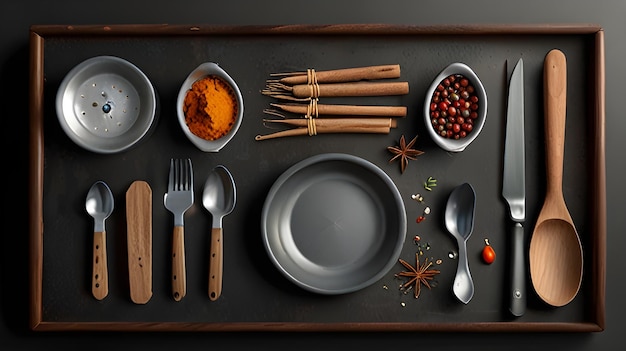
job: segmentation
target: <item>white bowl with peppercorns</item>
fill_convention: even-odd
[[[424,120],[429,134],[438,146],[449,152],[461,152],[478,136],[484,125],[487,113],[487,98],[485,89],[475,72],[467,64],[457,62],[449,65],[436,76],[426,94],[424,108]]]

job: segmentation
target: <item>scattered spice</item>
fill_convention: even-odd
[[[426,215],[430,214],[431,210],[430,207],[426,206],[424,210],[422,215],[418,216],[418,218],[416,220],[417,223],[421,223],[422,221],[426,219]]]
[[[416,241],[415,244],[417,245],[418,249],[417,254],[421,255],[420,256],[424,255],[424,251],[427,251],[431,249],[430,243],[420,243]]]
[[[415,195],[411,195],[411,198],[416,201],[419,202],[423,202],[424,199],[423,198],[420,194],[413,194]]]
[[[493,248],[490,244],[487,238],[483,241],[485,241],[485,245],[482,251],[482,258],[485,263],[490,264],[494,262],[496,258],[496,254],[494,249]]]
[[[424,181],[424,186],[425,190],[432,191],[432,188],[437,186],[437,181],[435,178],[431,177],[429,177],[425,183]]]
[[[400,158],[400,163],[401,173],[404,173],[409,160],[416,160],[418,156],[424,153],[424,152],[413,148],[413,147],[417,139],[416,135],[407,145],[404,134],[402,135],[399,142],[399,146],[390,146],[386,149],[395,155],[390,159],[389,164],[396,160]]]
[[[195,135],[206,140],[215,140],[220,138],[227,134],[233,127],[237,113],[237,107],[235,95],[230,85],[218,76],[211,75],[194,82],[191,88],[187,93],[184,100],[183,110],[185,115],[185,121],[191,132]]]
[[[433,277],[441,272],[439,270],[429,269],[433,263],[428,261],[427,257],[420,266],[419,256],[416,252],[416,266],[414,267],[407,262],[401,259],[398,261],[409,271],[404,271],[396,274],[396,277],[406,277],[411,278],[401,286],[401,290],[405,290],[414,284],[414,296],[416,299],[419,297],[422,284],[431,289],[431,281],[435,278]]]

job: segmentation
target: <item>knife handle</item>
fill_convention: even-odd
[[[524,255],[524,229],[521,223],[515,223],[512,235],[512,241],[511,280],[511,289],[509,292],[509,311],[515,316],[521,316],[525,313],[526,307],[526,271]]]
[[[172,257],[172,290],[173,296],[176,301],[180,301],[186,294],[186,280],[185,257],[184,234],[184,226],[175,226],[173,232]]]
[[[211,237],[210,257],[209,276],[209,282],[208,286],[209,290],[209,297],[211,301],[215,301],[220,297],[222,289],[223,259],[223,235],[222,228],[212,228]]]
[[[94,232],[93,251],[92,283],[92,293],[97,300],[103,300],[108,294],[108,274],[107,261],[106,238],[106,232],[102,231],[103,232]]]

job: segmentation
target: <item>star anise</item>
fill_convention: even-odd
[[[401,285],[401,289],[404,290],[411,286],[411,284],[415,283],[414,292],[414,296],[416,299],[420,296],[421,284],[423,284],[430,289],[431,287],[429,281],[433,280],[435,275],[440,274],[439,270],[429,269],[433,263],[428,261],[428,258],[425,258],[424,262],[420,265],[418,252],[416,254],[416,264],[415,268],[407,262],[401,259],[398,261],[409,271],[404,271],[396,274],[396,277],[407,277],[411,278],[405,283]]]
[[[403,134],[400,139],[399,146],[390,146],[386,148],[395,155],[390,159],[389,163],[391,163],[397,159],[400,159],[401,174],[402,172],[403,174],[409,161],[410,160],[416,160],[418,156],[424,153],[424,152],[413,148],[413,147],[417,140],[417,136],[414,138],[407,144]]]

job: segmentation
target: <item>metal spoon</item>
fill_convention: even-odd
[[[114,200],[110,189],[107,184],[101,181],[96,181],[88,191],[86,202],[86,210],[94,219],[93,261],[92,274],[92,293],[96,299],[101,300],[105,298],[108,294],[108,277],[107,260],[106,241],[105,220],[112,214],[114,207]]]
[[[236,190],[235,183],[231,174],[226,167],[219,165],[211,171],[205,183],[203,195],[203,205],[212,215],[213,219],[212,223],[209,272],[209,298],[213,301],[217,300],[221,294],[222,288],[223,256],[223,240],[222,218],[234,210],[236,199]]]
[[[459,257],[457,271],[453,285],[453,291],[456,297],[462,302],[466,304],[470,301],[474,293],[474,287],[467,259],[467,255],[466,242],[471,235],[473,229],[475,200],[475,193],[473,187],[467,182],[456,187],[450,195],[447,204],[445,214],[445,224],[447,229],[457,240],[459,251]]]
[[[548,304],[559,307],[569,303],[576,295],[581,285],[583,270],[583,258],[582,247],[575,227],[564,200],[562,189],[564,147],[566,114],[566,93],[567,79],[566,60],[564,54],[558,50],[552,50],[547,55],[544,62],[544,81],[547,187],[546,197],[535,226],[531,239],[529,251],[529,258],[531,278],[535,291]]]

